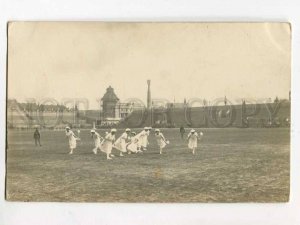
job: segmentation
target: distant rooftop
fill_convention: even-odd
[[[110,86],[106,89],[106,92],[102,98],[101,100],[112,101],[119,101],[119,99],[115,93],[113,88]]]

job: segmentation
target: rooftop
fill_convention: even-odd
[[[119,99],[115,93],[113,88],[110,86],[106,89],[106,92],[102,98],[101,100],[112,101],[119,101]]]

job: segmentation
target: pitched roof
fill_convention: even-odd
[[[110,86],[106,89],[106,93],[104,95],[101,100],[112,101],[119,101],[119,99],[114,92],[114,89]]]

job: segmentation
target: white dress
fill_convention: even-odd
[[[95,148],[100,148],[101,144],[101,137],[99,133],[95,132],[93,135],[94,145],[95,143]]]
[[[138,150],[137,151],[138,147],[139,138],[138,140],[137,136],[133,136],[135,137],[131,137],[131,139],[129,143],[127,144],[126,149],[129,151],[136,153]]]
[[[118,150],[122,152],[126,152],[127,151],[126,148],[126,142],[128,139],[128,135],[125,131],[116,141],[114,145],[114,147]]]
[[[157,143],[160,148],[164,148],[166,146],[166,142],[164,137],[162,133],[158,133],[160,134],[155,134],[155,135],[157,142]]]
[[[103,152],[104,152],[108,154],[110,154],[112,150],[114,139],[115,141],[115,135],[113,135],[110,133],[108,133],[105,137],[105,138],[102,142],[100,146],[100,150]]]
[[[197,135],[196,131],[194,134],[190,133],[188,135],[188,139],[189,137],[188,142],[188,147],[191,149],[197,148],[198,133]]]
[[[66,136],[68,137],[69,141],[69,145],[70,149],[75,149],[76,147],[76,139],[74,134],[73,131],[69,130],[70,131],[66,131]]]
[[[146,148],[148,144],[148,141],[149,131],[146,131],[144,130],[142,131],[138,134],[135,136],[137,137],[139,141],[138,140],[138,145],[139,147],[143,147]]]

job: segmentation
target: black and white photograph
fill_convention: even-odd
[[[8,26],[7,100],[6,189],[6,200],[26,202],[90,202],[189,203],[288,202],[290,191],[290,144],[291,102],[291,25],[285,22],[257,23],[199,23],[75,22],[9,22]]]

